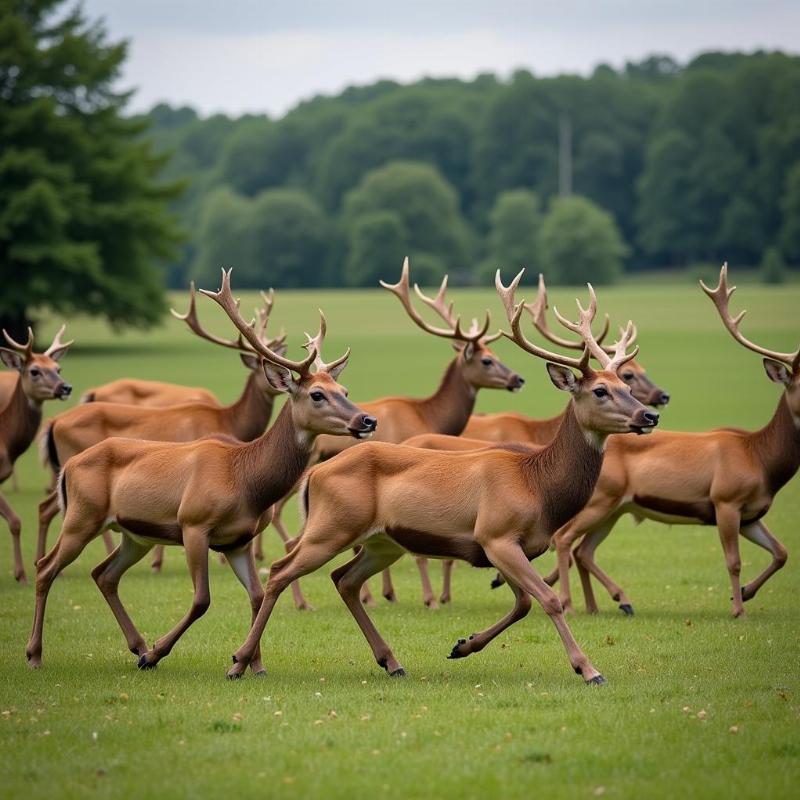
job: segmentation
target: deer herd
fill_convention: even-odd
[[[771,420],[758,432],[727,428],[698,433],[655,431],[669,394],[653,383],[638,359],[637,328],[629,321],[608,346],[609,316],[598,325],[598,302],[591,285],[586,308],[579,301],[577,322],[551,309],[564,334],[549,328],[546,286],[541,275],[534,303],[517,298],[522,271],[506,286],[498,272],[494,283],[506,317],[504,329],[490,334],[490,316],[466,326],[446,299],[447,277],[434,298],[413,287],[417,299],[441,320],[430,324],[414,304],[407,258],[398,283],[381,285],[396,296],[411,321],[425,333],[451,341],[454,352],[433,395],[423,398],[395,396],[354,404],[339,380],[351,353],[325,363],[322,352],[328,325],[321,311],[318,334],[306,337],[302,359],[289,359],[286,337],[267,334],[275,296],[265,294],[253,320],[245,320],[231,290],[231,272],[223,270],[220,291],[200,291],[223,309],[236,333],[232,339],[211,334],[200,323],[193,284],[186,314],[173,313],[197,338],[237,353],[248,373],[238,400],[226,407],[209,390],[136,379],[117,380],[85,391],[81,403],[45,422],[40,438],[43,458],[52,473],[51,487],[39,507],[33,628],[25,651],[30,667],[41,667],[46,600],[54,580],[95,538],[103,535],[109,555],[91,572],[141,669],[154,668],[209,606],[209,549],[221,553],[248,594],[251,616],[250,633],[235,654],[227,677],[264,673],[259,644],[279,595],[290,587],[297,609],[311,609],[298,580],[352,549],[352,557],[331,573],[334,585],[365,637],[378,664],[392,677],[406,673],[366,611],[374,602],[366,581],[382,572],[382,596],[396,600],[389,568],[407,552],[416,558],[426,607],[437,607],[428,571],[428,558],[443,560],[443,590],[437,602],[450,603],[453,560],[497,571],[491,586],[509,585],[513,607],[491,627],[457,641],[448,657],[461,658],[482,650],[496,636],[528,614],[533,597],[554,623],[572,667],[588,685],[606,682],[571,633],[565,614],[571,611],[570,567],[577,567],[588,613],[598,611],[591,578],[598,580],[625,614],[634,614],[629,595],[597,564],[594,553],[624,513],[665,523],[717,526],[730,581],[734,617],[786,560],[788,552],[763,522],[776,494],[800,468],[800,350],[784,354],[753,343],[739,330],[744,312],[732,317],[726,264],[714,290],[701,283],[727,331],[743,347],[762,356],[767,377],[784,388]],[[73,342],[63,342],[64,326],[44,353],[35,352],[32,331],[23,345],[4,332],[1,360],[9,370],[0,382],[0,482],[12,476],[15,460],[29,448],[40,427],[44,401],[69,397],[72,387],[62,379],[60,363]],[[149,647],[119,597],[123,574],[155,548],[153,571],[160,570],[165,545],[183,546],[194,590],[190,608],[172,628]],[[479,389],[520,390],[525,382],[489,348],[501,335],[545,364],[552,385],[569,396],[564,411],[555,417],[540,420],[516,413],[474,414]],[[740,584],[739,534],[770,553],[771,562],[753,581]],[[255,563],[263,557],[260,535],[272,523],[283,540],[286,554],[272,563],[263,587]],[[21,521],[2,494],[0,508],[12,535],[15,580],[27,582],[20,541]],[[292,538],[281,512],[296,493],[304,522],[300,534]],[[557,567],[542,577],[531,562],[550,548],[556,551]],[[60,512],[64,518],[55,544],[46,552],[49,526]],[[269,426],[275,399],[287,397],[273,424]],[[535,330],[549,349],[530,339]]]

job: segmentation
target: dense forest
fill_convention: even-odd
[[[552,281],[612,280],[619,269],[642,270],[726,259],[739,266],[757,264],[765,254],[800,264],[800,58],[774,53],[737,54],[709,52],[682,66],[662,55],[617,70],[600,65],[590,77],[539,78],[520,70],[505,81],[487,73],[471,81],[426,79],[409,86],[386,81],[303,102],[280,119],[258,116],[200,118],[191,108],[153,107],[149,134],[159,152],[173,154],[162,176],[167,180],[186,179],[186,192],[172,204],[188,234],[179,259],[168,265],[168,284],[179,288],[191,277],[212,285],[222,264],[237,265],[237,285],[295,286],[374,285],[379,276],[392,275],[407,253],[418,276],[428,281],[448,270],[463,284],[484,280],[495,266],[547,268]]]

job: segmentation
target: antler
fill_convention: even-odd
[[[532,317],[534,325],[539,333],[550,342],[566,349],[584,349],[585,344],[582,338],[577,341],[564,338],[551,331],[547,324],[546,311],[549,306],[543,274],[540,272],[537,295],[534,303],[526,303],[524,307]],[[600,345],[608,333],[610,321],[606,313],[602,330],[596,339]],[[612,349],[604,347],[608,353]]]
[[[211,298],[221,306],[240,333],[249,343],[254,351],[270,362],[303,375],[308,373],[317,356],[316,348],[312,347],[307,357],[301,361],[289,360],[273,350],[263,341],[259,337],[255,329],[255,320],[248,324],[242,317],[239,308],[239,304],[232,295],[230,284],[230,274],[232,270],[222,268],[222,285],[218,292],[202,289],[201,293]]]
[[[582,337],[591,353],[604,369],[614,373],[625,363],[635,358],[639,350],[638,345],[630,354],[626,353],[627,348],[631,343],[635,330],[631,320],[621,332],[620,339],[607,349],[601,346],[592,333],[591,326],[597,311],[597,301],[595,292],[591,284],[587,284],[590,296],[589,309],[584,309],[579,300],[576,299],[579,315],[579,323],[573,323],[562,316],[554,306],[554,314],[561,324]]]
[[[351,351],[348,347],[343,356],[330,363],[326,363],[322,360],[321,355],[322,345],[327,332],[327,323],[323,312],[319,308],[320,320],[320,327],[316,336],[312,337],[306,332],[307,342],[302,346],[310,352],[315,351],[316,355],[314,363],[318,371],[330,372],[343,363],[349,358]]]
[[[24,345],[17,342],[9,335],[4,328],[2,332],[6,341],[11,348],[24,357],[26,363],[31,359],[33,351],[33,344],[34,340],[32,328],[27,327],[28,339]]]
[[[61,338],[65,331],[67,325],[63,324],[62,325],[55,335],[51,344],[47,349],[44,354],[50,356],[57,350],[71,346],[74,342],[74,339],[67,342],[62,341]]]
[[[495,278],[495,286],[504,306],[507,318],[511,326],[512,334],[502,332],[505,336],[513,341],[524,350],[542,359],[566,366],[578,369],[585,375],[592,374],[589,365],[589,350],[585,348],[581,357],[577,358],[551,352],[532,343],[525,336],[520,327],[522,313],[525,305],[524,301],[516,302],[515,293],[524,273],[524,269],[518,273],[509,286],[504,286],[498,268]]]
[[[171,313],[176,319],[184,321],[192,332],[202,339],[224,347],[241,351],[247,351],[251,349],[246,343],[240,333],[236,340],[227,340],[210,333],[203,329],[198,319],[196,307],[196,290],[194,280],[190,284],[190,302],[189,309],[186,314],[181,314],[174,309],[171,309]]]
[[[413,307],[410,296],[409,269],[409,260],[407,256],[404,260],[400,281],[393,285],[380,281],[381,286],[389,290],[397,296],[409,316],[415,324],[423,330],[437,336],[467,342],[477,342],[484,337],[490,324],[490,316],[487,310],[484,324],[481,328],[475,323],[467,333],[462,331],[460,317],[452,318],[452,304],[445,306],[444,301],[447,279],[444,280],[436,298],[432,299],[425,297],[420,290],[416,289],[418,295],[448,323],[449,328],[438,328],[426,322]]]
[[[709,296],[716,307],[724,325],[734,339],[748,349],[781,362],[789,366],[794,370],[800,365],[800,348],[792,353],[782,353],[764,348],[746,339],[739,330],[739,326],[746,313],[746,309],[741,311],[735,318],[730,316],[728,307],[730,298],[736,288],[735,286],[729,288],[727,278],[727,261],[721,267],[719,280],[717,288],[712,290],[700,279],[700,284],[705,293]]]

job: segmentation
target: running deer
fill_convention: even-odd
[[[564,412],[553,417],[537,419],[514,413],[500,413],[488,415],[473,415],[461,436],[457,437],[439,434],[422,434],[403,442],[410,446],[441,450],[460,451],[484,448],[489,443],[517,443],[542,446],[550,442],[562,423]],[[669,394],[654,384],[640,363],[633,359],[620,367],[618,375],[631,389],[633,396],[642,403],[656,407],[666,405],[670,398]],[[546,318],[548,303],[547,292],[543,276],[540,272],[536,302],[523,305],[536,328],[548,341],[566,349],[583,350],[584,344],[582,339],[574,340],[555,333],[549,329]],[[442,565],[443,582],[440,602],[447,603],[451,601],[452,571],[454,564],[453,560],[443,560]],[[595,339],[609,355],[613,349],[601,344],[609,329],[609,318],[606,314],[603,328]],[[497,588],[505,582],[498,574],[491,582],[492,588]],[[628,346],[633,345],[637,337],[635,325]],[[551,586],[555,579],[550,576],[545,579]]]
[[[207,435],[218,434],[230,436],[240,441],[252,441],[263,433],[271,417],[275,397],[280,393],[267,379],[260,365],[260,356],[240,336],[232,340],[221,338],[205,330],[200,323],[196,308],[195,286],[191,285],[189,311],[183,315],[173,312],[199,338],[238,353],[249,374],[240,398],[229,406],[197,402],[164,407],[132,405],[109,402],[86,402],[59,415],[46,424],[42,437],[42,451],[55,476],[70,457],[109,437],[115,436],[152,441],[187,442]],[[44,554],[50,522],[59,512],[58,495],[54,489],[39,506],[39,531],[37,549],[37,560]],[[268,315],[259,314],[259,324],[254,335],[274,352],[283,352],[283,336],[272,340],[265,339]],[[156,571],[160,568],[162,552],[158,550],[153,566]],[[110,536],[104,537],[109,553],[113,548]]]
[[[634,613],[626,592],[595,564],[594,552],[623,514],[673,524],[697,524],[717,527],[732,588],[732,615],[739,618],[744,612],[743,602],[752,598],[763,585],[787,561],[787,550],[762,521],[779,490],[794,476],[800,464],[800,348],[790,354],[773,351],[751,342],[738,330],[745,311],[732,318],[728,306],[735,287],[728,287],[727,263],[721,268],[718,286],[712,290],[701,282],[702,288],[712,300],[726,329],[739,344],[762,356],[767,377],[784,388],[771,421],[760,430],[718,429],[703,433],[661,432],[645,441],[611,440],[597,488],[585,509],[560,529],[554,539],[558,559],[561,602],[571,607],[568,571],[572,544],[583,538],[573,555],[580,574],[588,612],[598,611],[589,576],[596,576],[625,613]],[[773,561],[752,582],[740,587],[739,535],[770,552]]]
[[[449,657],[460,658],[481,650],[495,636],[528,613],[533,595],[554,622],[575,671],[589,684],[605,682],[572,637],[557,597],[528,562],[547,549],[552,533],[588,501],[600,471],[605,441],[611,433],[648,432],[657,424],[658,416],[632,397],[630,388],[616,376],[620,366],[634,357],[637,351],[626,353],[631,328],[630,324],[610,355],[600,348],[590,330],[597,303],[592,289],[589,310],[579,306],[580,323],[563,322],[584,337],[587,348],[579,359],[550,352],[530,342],[521,331],[522,303],[515,304],[514,295],[522,273],[506,288],[497,273],[496,282],[513,333],[506,335],[525,351],[545,360],[553,384],[573,397],[554,440],[535,455],[510,446],[469,453],[445,453],[383,443],[367,443],[309,471],[302,493],[307,518],[305,530],[291,551],[272,565],[261,607],[245,642],[233,657],[234,665],[227,676],[237,678],[259,654],[259,642],[278,597],[292,581],[315,570],[356,544],[362,547],[354,558],[331,573],[334,584],[367,640],[378,664],[394,677],[406,673],[376,629],[358,597],[363,582],[408,552],[434,558],[459,558],[477,566],[494,566],[504,574],[515,596],[514,609],[484,632],[459,640]],[[599,372],[589,368],[590,352],[601,363]]]
[[[394,396],[360,404],[363,408],[378,419],[380,424],[375,439],[386,442],[398,443],[412,436],[425,432],[459,434],[467,423],[474,408],[478,391],[482,388],[501,389],[513,392],[522,388],[525,380],[499,360],[489,347],[501,334],[487,335],[490,320],[488,313],[482,327],[475,320],[466,332],[454,312],[454,305],[446,300],[447,276],[443,281],[435,297],[428,297],[415,285],[414,290],[421,301],[432,309],[445,323],[445,327],[437,327],[425,321],[414,306],[411,299],[409,260],[405,258],[400,279],[395,285],[381,281],[381,285],[395,295],[414,324],[426,333],[450,341],[457,354],[448,365],[436,392],[426,399]],[[310,461],[311,465],[327,460],[355,443],[323,435],[317,441]],[[291,540],[281,521],[281,510],[296,488],[276,506],[273,522],[284,543]],[[429,600],[427,604],[433,606],[435,602],[424,562],[418,560],[425,598]],[[389,574],[385,571],[382,594],[390,601],[396,598]],[[306,600],[293,589],[297,607],[309,607]],[[366,587],[362,599],[369,604],[371,599]]]
[[[289,396],[272,428],[251,443],[236,443],[220,436],[187,443],[145,442],[119,438],[109,438],[69,460],[60,475],[58,489],[65,516],[61,532],[52,550],[37,565],[35,612],[32,634],[25,650],[30,667],[42,664],[42,635],[46,600],[54,579],[110,521],[122,534],[122,542],[92,573],[141,668],[152,668],[170,652],[180,637],[209,607],[208,549],[225,552],[228,563],[249,594],[253,617],[259,608],[263,594],[256,572],[250,540],[268,521],[271,505],[293,485],[305,468],[314,440],[320,434],[363,437],[375,430],[376,420],[351,403],[337,379],[346,365],[350,351],[327,365],[321,361],[322,331],[308,343],[308,356],[301,361],[290,360],[269,348],[241,316],[230,289],[230,271],[224,272],[219,292],[203,292],[221,306],[261,360],[264,375],[274,389]],[[156,544],[182,545],[195,590],[191,607],[177,625],[148,649],[117,594],[121,576]],[[250,663],[254,672],[264,672],[256,651]]]
[[[0,360],[8,368],[16,371],[17,377],[12,394],[0,413],[0,482],[5,481],[13,471],[15,461],[27,450],[34,438],[41,422],[43,402],[50,399],[67,400],[73,388],[61,378],[60,360],[64,357],[72,343],[60,340],[66,326],[62,326],[56,334],[51,344],[44,353],[34,353],[33,348],[33,331],[28,328],[28,341],[24,344],[17,343],[4,329],[3,334],[9,347],[0,347]],[[13,541],[14,563],[14,577],[20,583],[26,582],[20,541],[21,521],[4,497],[0,493],[0,514],[8,523]]]

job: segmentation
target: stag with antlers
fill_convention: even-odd
[[[346,365],[350,351],[327,365],[319,355],[325,328],[309,342],[307,358],[294,362],[269,348],[241,316],[230,287],[230,272],[223,271],[222,286],[218,292],[203,291],[220,305],[260,359],[265,376],[274,389],[289,396],[273,427],[252,443],[233,443],[225,437],[211,437],[188,443],[144,442],[110,437],[66,462],[57,486],[66,518],[55,546],[37,565],[34,625],[25,653],[31,666],[40,667],[45,603],[54,579],[110,521],[122,534],[122,543],[92,573],[141,668],[152,668],[170,652],[182,634],[209,607],[208,549],[224,552],[233,571],[249,593],[253,616],[259,608],[263,594],[256,572],[250,542],[269,517],[271,505],[293,485],[305,468],[314,440],[319,435],[363,436],[375,430],[376,420],[351,403],[337,379]],[[175,627],[149,649],[118,597],[118,585],[122,575],[156,544],[182,545],[195,589],[191,608]],[[255,672],[263,671],[256,652],[250,664]]]
[[[447,276],[434,298],[428,297],[415,284],[414,289],[419,299],[433,310],[445,323],[444,328],[427,323],[414,306],[411,295],[409,259],[405,258],[400,279],[397,284],[380,283],[395,295],[414,324],[426,333],[450,341],[457,354],[449,364],[436,392],[427,398],[394,396],[360,404],[381,422],[374,438],[380,441],[398,443],[412,436],[424,433],[460,434],[474,409],[478,390],[485,388],[516,391],[522,388],[524,380],[500,361],[489,347],[501,334],[487,334],[490,323],[488,311],[483,326],[474,321],[468,330],[464,330],[459,317],[454,314],[454,305],[446,300]],[[310,461],[311,465],[327,460],[355,443],[321,435],[317,441]],[[424,561],[418,560],[423,586],[423,600],[428,607],[435,607],[436,603]],[[281,511],[294,490],[276,506],[273,522],[285,543],[290,540],[281,520]],[[384,573],[383,594],[389,600],[396,598],[388,570]],[[371,599],[366,587],[362,599],[369,604]],[[297,607],[309,607],[304,598],[299,604],[295,593]]]
[[[507,287],[502,285],[498,271],[496,282],[512,331],[508,336],[526,352],[546,360],[552,383],[573,397],[554,441],[535,454],[513,448],[493,448],[475,453],[446,453],[372,442],[311,469],[302,494],[307,517],[305,529],[293,550],[272,565],[261,608],[244,644],[236,653],[229,677],[240,677],[259,651],[260,639],[279,595],[294,579],[314,571],[357,542],[362,546],[355,558],[331,573],[336,588],[367,639],[378,664],[393,676],[405,673],[358,599],[364,581],[408,552],[429,557],[463,559],[477,566],[495,566],[507,578],[516,600],[513,610],[492,627],[456,644],[450,656],[458,659],[482,649],[495,636],[528,613],[533,595],[554,622],[575,671],[589,684],[605,682],[573,638],[557,597],[528,562],[547,549],[552,533],[582,507],[591,494],[602,463],[605,440],[612,433],[647,432],[655,426],[659,416],[635,400],[616,372],[638,352],[626,353],[630,325],[610,356],[598,345],[589,328],[597,308],[593,291],[589,310],[580,308],[580,323],[563,323],[583,337],[587,347],[582,357],[574,358],[550,352],[528,341],[521,329],[522,304],[513,299],[522,273]],[[601,371],[589,367],[589,352],[600,361]]]
[[[153,402],[141,405],[131,405],[114,402],[87,402],[67,411],[47,423],[42,436],[46,459],[55,476],[68,458],[111,436],[122,436],[141,440],[183,442],[214,434],[227,435],[241,441],[251,441],[263,433],[271,417],[274,400],[279,393],[266,378],[260,364],[260,356],[240,334],[234,339],[225,339],[207,331],[201,324],[197,315],[195,286],[191,283],[189,311],[185,314],[171,311],[176,318],[185,322],[190,331],[203,340],[238,353],[249,374],[240,398],[227,407],[202,401],[172,405]],[[37,561],[44,553],[49,525],[58,512],[58,494],[54,491],[39,505],[39,532],[37,548]],[[271,301],[265,309],[257,311],[258,323],[253,334],[273,352],[284,353],[284,336],[267,339],[266,331],[271,305]],[[167,395],[174,397],[189,388],[157,384],[168,389]],[[160,568],[163,552],[158,548],[152,565],[156,571]],[[108,552],[114,548],[107,533],[105,537]]]
[[[736,287],[728,287],[727,263],[721,268],[718,286],[712,290],[701,282],[702,288],[712,300],[727,331],[745,348],[762,356],[767,377],[784,389],[772,418],[764,428],[754,432],[737,429],[719,429],[704,433],[661,432],[645,441],[611,440],[597,488],[585,509],[560,529],[554,538],[559,562],[560,595],[563,605],[571,605],[568,574],[571,546],[581,540],[573,554],[583,585],[588,612],[597,612],[590,575],[599,580],[625,613],[634,613],[626,592],[598,567],[593,557],[597,546],[608,536],[617,520],[625,513],[670,524],[697,524],[717,527],[732,588],[732,615],[739,618],[744,612],[743,602],[749,600],[787,560],[787,550],[763,522],[777,492],[794,476],[800,466],[800,348],[790,353],[771,350],[749,341],[739,330],[745,311],[732,318],[728,303]],[[742,588],[740,584],[741,561],[739,547],[739,535],[768,551],[773,559],[763,572]]]
[[[13,471],[15,461],[27,450],[35,436],[41,421],[43,402],[50,399],[67,399],[73,388],[61,378],[60,360],[64,357],[72,343],[61,341],[66,326],[62,326],[56,334],[51,344],[44,353],[34,353],[33,348],[34,341],[32,329],[28,328],[28,341],[22,345],[3,332],[8,347],[0,347],[0,359],[5,366],[16,371],[18,375],[14,389],[5,406],[0,412],[0,482],[5,481]],[[4,497],[0,493],[0,514],[8,522],[13,542],[15,579],[20,582],[26,581],[20,542],[21,521]]]

